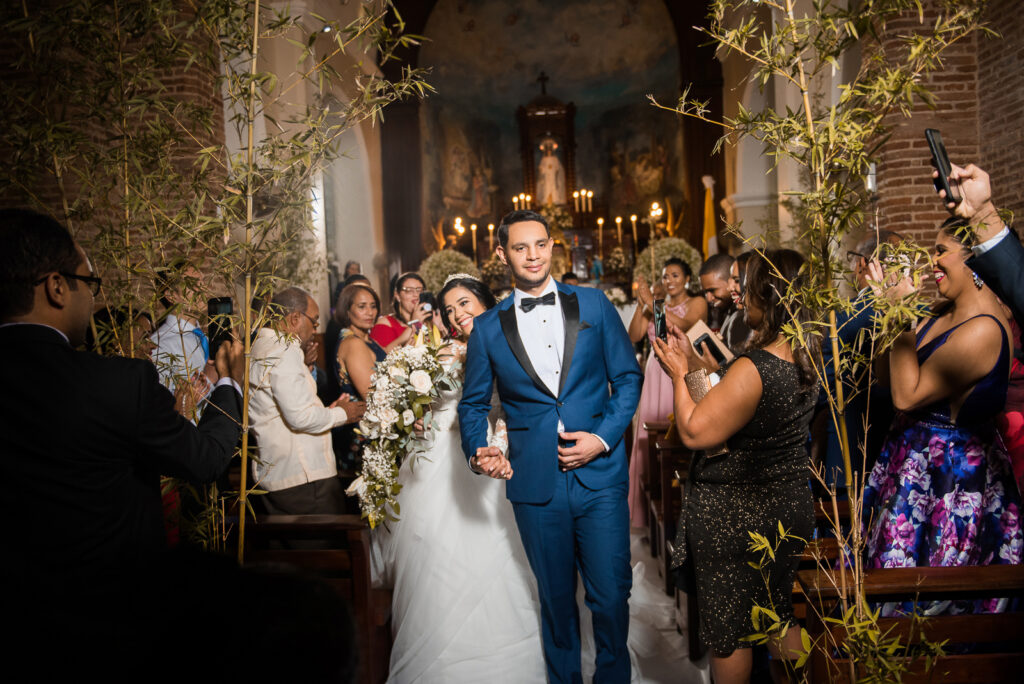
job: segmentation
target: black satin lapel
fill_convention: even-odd
[[[580,327],[580,319],[578,297],[573,293],[560,293],[565,332],[563,355],[559,385],[559,395],[560,395],[570,368]]]
[[[537,387],[550,396],[553,396],[548,388],[543,382],[532,365],[519,334],[515,311],[513,307],[501,310],[498,313],[502,329],[506,339],[516,359]]]

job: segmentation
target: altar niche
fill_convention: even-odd
[[[576,147],[574,122],[576,110],[574,103],[564,103],[546,92],[547,76],[542,72],[538,80],[541,85],[541,94],[534,98],[526,105],[518,108],[516,114],[519,127],[524,192],[533,198],[532,207],[538,208],[548,204],[568,205],[576,186],[575,163],[575,151]]]

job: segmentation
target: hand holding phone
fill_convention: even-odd
[[[668,333],[668,324],[665,312],[665,306],[664,299],[655,299],[653,303],[653,322],[655,330],[655,336],[663,341],[667,341]]]

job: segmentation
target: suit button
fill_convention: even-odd
[[[559,401],[557,401],[556,404],[558,407],[562,407],[563,406],[563,402]]]

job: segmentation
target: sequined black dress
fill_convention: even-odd
[[[761,349],[746,353],[761,376],[763,393],[752,420],[728,440],[729,454],[717,458],[696,457],[691,468],[687,498],[681,516],[673,566],[680,566],[691,557],[701,621],[700,637],[716,654],[725,655],[751,644],[740,639],[752,633],[751,610],[754,605],[773,607],[783,621],[793,621],[791,594],[803,542],[787,541],[776,552],[776,561],[768,564],[770,594],[759,571],[747,564],[760,558],[748,551],[751,530],[777,541],[779,520],[790,533],[808,540],[813,533],[814,517],[806,443],[818,389],[800,390],[798,367]]]

